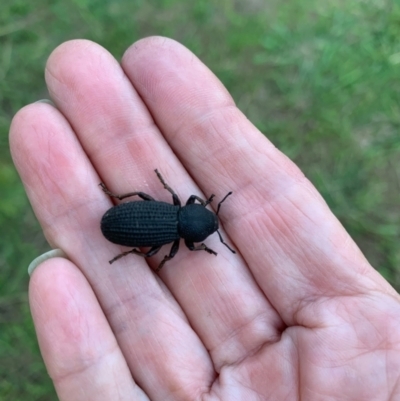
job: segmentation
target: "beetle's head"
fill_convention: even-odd
[[[200,242],[204,240],[218,229],[218,218],[216,214],[207,209],[203,205],[197,204],[190,204],[180,209],[179,217],[178,230],[179,235],[184,239],[190,242]]]

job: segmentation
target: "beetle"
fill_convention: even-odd
[[[110,192],[103,183],[99,184],[104,192],[111,197],[121,200],[136,195],[144,201],[132,201],[119,204],[111,208],[103,215],[100,226],[104,237],[111,242],[120,245],[135,247],[129,251],[121,253],[109,261],[110,264],[131,253],[144,257],[150,257],[156,254],[163,245],[173,242],[170,252],[163,259],[156,270],[158,272],[166,262],[172,259],[178,253],[180,238],[184,239],[185,243],[189,250],[194,251],[203,250],[210,254],[217,255],[215,251],[207,247],[203,242],[212,233],[217,232],[221,242],[233,253],[237,253],[225,243],[219,231],[218,215],[221,205],[232,192],[228,193],[218,204],[216,214],[205,208],[213,201],[214,193],[206,201],[195,195],[191,195],[183,207],[179,197],[165,181],[156,168],[155,173],[165,189],[172,194],[173,204],[157,201],[148,194],[141,192],[132,192],[121,195],[117,195]],[[141,252],[136,247],[151,247],[148,252]],[[199,246],[195,246],[194,242],[202,242]],[[195,203],[196,199],[200,203]]]

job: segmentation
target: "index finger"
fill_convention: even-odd
[[[166,39],[154,38],[137,44],[128,50],[123,61],[123,67],[149,109],[169,144],[201,188],[223,185],[233,190],[234,195],[224,213],[224,226],[247,262],[252,273],[268,299],[284,319],[286,324],[295,324],[296,309],[307,299],[318,299],[323,296],[333,296],[351,294],[373,289],[395,292],[390,286],[368,263],[356,245],[333,214],[317,191],[296,166],[267,140],[228,99],[225,89],[206,67],[196,59],[191,52],[174,42]]]

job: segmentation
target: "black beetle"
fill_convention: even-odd
[[[105,238],[116,244],[137,247],[152,247],[148,252],[141,252],[135,248],[119,255],[109,261],[110,264],[122,257],[131,253],[145,257],[153,256],[160,250],[163,245],[173,242],[169,255],[165,256],[156,270],[160,270],[166,262],[174,257],[178,251],[180,238],[184,239],[187,247],[192,251],[203,250],[211,254],[218,254],[203,243],[198,246],[194,246],[194,242],[200,242],[216,231],[221,241],[231,252],[236,253],[223,240],[219,232],[218,215],[221,205],[232,192],[230,192],[219,202],[216,214],[205,208],[211,203],[215,195],[211,195],[209,199],[205,201],[195,195],[191,195],[183,208],[177,195],[166,183],[156,168],[155,172],[166,190],[172,194],[173,204],[157,201],[148,194],[141,192],[133,192],[121,195],[116,195],[110,192],[102,182],[100,185],[104,192],[110,196],[120,200],[133,196],[138,196],[144,201],[135,201],[122,203],[111,208],[103,216],[101,222],[101,230]],[[200,204],[195,203],[196,199]]]

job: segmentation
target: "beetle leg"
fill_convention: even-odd
[[[155,201],[155,199],[149,195],[145,193],[141,192],[133,192],[120,195],[114,194],[109,191],[103,183],[100,183],[99,185],[105,193],[111,197],[116,198],[120,200],[124,199],[128,197],[134,196],[138,196],[142,199],[146,201]]]
[[[151,248],[147,253],[141,252],[135,248],[129,251],[124,252],[118,255],[108,262],[111,264],[117,260],[129,254],[135,254],[139,256],[146,257],[150,257],[154,255],[160,250],[162,246],[155,246]]]
[[[163,266],[166,262],[174,257],[178,251],[179,247],[179,243],[180,241],[179,239],[175,241],[174,242],[171,248],[169,255],[166,255],[158,267],[158,268],[154,271],[159,272]]]
[[[185,241],[185,243],[189,250],[194,251],[198,251],[203,250],[210,254],[217,255],[217,253],[211,249],[207,247],[204,243],[202,243],[198,246],[194,246],[194,243],[192,242]]]
[[[199,197],[195,195],[191,195],[188,200],[187,199],[186,205],[193,204],[196,200],[200,202],[199,203],[205,207],[212,202],[212,201],[215,196],[216,195],[212,194],[209,199],[205,201]]]
[[[177,195],[167,183],[166,185],[166,183],[161,175],[158,171],[157,169],[153,171],[155,171],[158,177],[165,189],[169,191],[172,195],[173,199],[173,202],[175,206],[181,206],[181,203],[179,198]]]

